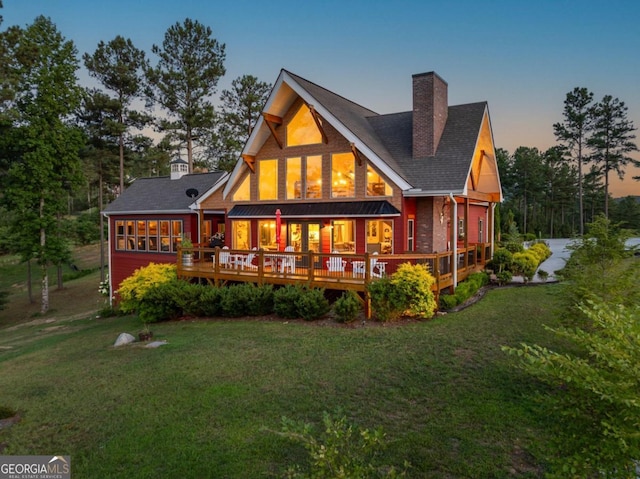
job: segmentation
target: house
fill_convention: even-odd
[[[233,249],[283,250],[287,246],[301,252],[361,254],[366,252],[391,255],[453,251],[476,244],[494,244],[494,206],[503,199],[487,102],[448,106],[448,84],[434,72],[413,75],[413,110],[381,115],[288,71],[282,70],[232,174],[218,173],[174,175],[170,178],[139,179],[105,210],[110,226],[110,268],[114,285],[146,261],[170,260],[172,255],[149,249],[157,227],[159,244],[173,254],[180,234],[190,234],[194,241],[201,241],[214,231],[226,232],[226,244]],[[170,234],[162,236],[160,220],[168,223]],[[150,242],[140,247],[140,237]]]

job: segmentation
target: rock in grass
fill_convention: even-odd
[[[114,348],[115,347],[131,343],[135,341],[135,337],[130,334],[126,333],[121,333],[116,340],[114,344]]]

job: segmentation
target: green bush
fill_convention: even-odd
[[[497,273],[510,269],[513,261],[513,253],[507,249],[503,248],[499,248],[494,251],[493,257],[487,266],[493,269]]]
[[[503,271],[496,274],[496,277],[498,281],[498,284],[502,286],[511,282],[513,274],[509,271]]]
[[[222,314],[222,308],[221,301],[223,294],[222,289],[217,287],[207,287],[202,293],[199,299],[200,304],[199,306],[202,312],[202,316],[207,317],[215,317]]]
[[[81,213],[72,224],[76,242],[81,245],[87,245],[97,241],[100,239],[100,214],[97,209],[94,211]]]
[[[175,300],[185,315],[197,317],[204,316],[203,303],[201,299],[202,295],[210,286],[195,283],[191,283],[181,280],[176,280],[175,285],[174,294],[176,295]]]
[[[459,304],[458,303],[456,295],[445,294],[441,294],[439,298],[440,309],[443,310],[450,310],[457,306]]]
[[[252,316],[261,316],[270,314],[274,312],[274,292],[273,285],[269,284],[264,285],[254,286],[253,287],[247,308],[247,313]]]
[[[179,283],[185,283],[181,280],[176,279],[172,281],[156,284],[145,291],[144,296],[139,300],[137,309],[139,319],[145,324],[174,319],[182,315],[183,311],[178,302],[179,291],[183,286]]]
[[[175,264],[166,264],[150,263],[148,266],[136,269],[134,273],[120,283],[117,293],[120,299],[119,307],[124,314],[131,313],[136,311],[140,301],[148,289],[158,284],[168,282],[177,278]]]
[[[515,253],[513,259],[512,272],[516,275],[522,275],[527,281],[533,278],[536,270],[539,263],[537,256],[533,253],[525,251],[520,253]]]
[[[252,296],[253,285],[247,283],[243,283],[223,288],[220,301],[222,315],[228,317],[239,317],[248,315],[249,304],[251,300]]]
[[[302,294],[297,299],[295,304],[298,314],[298,316],[308,321],[314,320],[319,318],[325,314],[330,310],[330,304],[324,294],[324,289],[316,288],[304,288]]]
[[[283,318],[290,319],[294,319],[299,318],[296,302],[302,294],[302,287],[298,285],[285,285],[285,286],[275,290],[274,293],[274,310],[277,315]]]
[[[320,432],[316,433],[310,424],[293,421],[283,416],[280,435],[303,445],[309,456],[308,464],[304,466],[297,465],[289,467],[283,477],[300,479],[371,478],[393,478],[406,477],[406,473],[409,463],[405,461],[402,471],[394,467],[378,464],[380,453],[384,448],[386,436],[381,427],[372,431],[353,426],[347,422],[347,418],[343,415],[335,418],[325,412],[323,416],[323,423]]]
[[[395,320],[401,317],[407,306],[405,297],[401,292],[391,281],[391,277],[385,277],[369,283],[367,287],[371,302],[371,306],[375,319],[385,322]]]
[[[345,323],[353,321],[357,316],[361,310],[361,302],[357,294],[352,291],[346,291],[336,300],[333,306],[333,309],[336,316],[336,320],[341,323]]]
[[[406,312],[412,316],[422,318],[431,318],[437,308],[432,287],[435,283],[435,279],[430,273],[427,265],[405,263],[400,265],[395,273],[391,276],[391,282],[405,298],[406,306]]]
[[[591,325],[586,329],[561,327],[549,330],[563,340],[576,346],[571,354],[554,352],[543,346],[523,344],[518,348],[502,347],[505,352],[518,357],[518,366],[551,387],[541,398],[541,403],[552,418],[555,429],[550,436],[553,440],[548,446],[548,459],[552,468],[547,477],[560,478],[570,477],[591,478],[637,478],[637,461],[640,456],[640,435],[637,428],[640,423],[638,358],[640,358],[640,342],[631,338],[640,338],[640,307],[626,308],[622,305],[600,302],[579,306]]]

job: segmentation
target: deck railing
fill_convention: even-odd
[[[204,244],[196,245],[192,248],[178,248],[177,272],[179,277],[188,278],[200,278],[217,285],[228,281],[251,282],[259,284],[291,284],[300,283],[329,289],[365,291],[368,283],[381,277],[393,274],[401,263],[418,264],[426,264],[436,280],[433,289],[437,295],[444,289],[454,287],[454,260],[452,251],[440,253],[420,254],[416,253],[394,254],[355,254],[272,251],[260,249],[246,250],[211,248]],[[461,281],[474,272],[482,270],[490,256],[490,243],[473,244],[466,248],[458,248],[455,260],[457,282]]]

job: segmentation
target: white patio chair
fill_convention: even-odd
[[[347,261],[342,258],[343,257],[337,256],[333,256],[326,259],[327,270],[330,272],[340,272],[344,273]],[[339,253],[338,251],[333,251],[334,254]]]
[[[226,268],[230,267],[230,255],[229,248],[228,246],[224,246],[221,250],[219,254],[219,263],[221,267],[225,267]]]
[[[258,266],[254,264],[253,263],[254,258],[255,260],[257,249],[257,247],[254,247],[249,254],[247,254],[242,263],[241,266],[242,269],[253,270],[257,270]]]
[[[296,259],[295,255],[291,254],[282,255],[280,262],[280,272],[285,273],[287,269],[291,273],[295,272],[296,265],[295,263]],[[290,245],[283,250],[286,252],[292,253],[295,251],[294,247]]]

